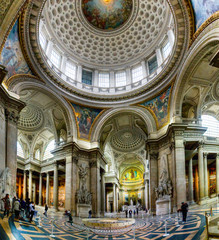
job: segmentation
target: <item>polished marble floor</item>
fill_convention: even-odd
[[[136,223],[134,227],[124,232],[118,231],[104,232],[106,231],[98,231],[91,229],[87,229],[82,223],[81,218],[73,218],[73,224],[68,222],[68,218],[61,213],[55,213],[49,210],[47,218],[42,213],[43,208],[38,208],[38,215],[31,224],[27,220],[23,221],[19,220],[15,220],[13,215],[11,215],[2,219],[4,213],[0,212],[0,240],[6,240],[10,239],[21,240],[40,240],[55,239],[59,240],[88,239],[121,239],[119,240],[128,239],[153,239],[190,240],[201,239],[201,236],[205,228],[205,219],[204,215],[205,211],[210,211],[210,206],[197,207],[189,210],[187,221],[186,223],[182,223],[181,219],[177,218],[176,214],[159,217],[154,217],[146,215],[146,214],[136,217]],[[219,214],[219,205],[213,205],[213,214]],[[165,225],[167,230],[168,236],[164,236],[165,232]],[[52,237],[49,235],[55,235]]]

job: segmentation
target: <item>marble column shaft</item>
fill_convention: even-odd
[[[198,148],[198,165],[199,181],[199,201],[202,201],[204,197],[204,170],[203,154],[203,148],[201,144]]]
[[[46,203],[49,207],[49,192],[50,188],[49,190],[50,186],[50,176],[48,171],[47,173],[46,188]]]
[[[185,152],[184,141],[183,137],[180,132],[179,136],[176,137],[175,142],[175,158],[176,166],[175,164],[176,170],[176,190],[177,204],[177,208],[178,210],[181,206],[181,202],[186,202],[186,182],[185,163]]]
[[[207,159],[207,155],[209,154],[205,153],[204,154],[204,194],[205,198],[208,198],[209,197],[208,192],[208,170]]]
[[[219,195],[219,153],[217,153],[216,156],[216,187],[217,195]]]
[[[101,178],[101,186],[102,184],[101,191],[102,194],[101,199],[101,210],[103,215],[105,212],[105,180],[104,173],[102,173]]]
[[[72,156],[67,156],[66,159],[66,164],[65,171],[66,169],[65,176],[65,209],[67,210],[71,210],[71,203],[72,199],[71,201],[72,185]]]
[[[113,212],[116,212],[116,185],[117,184],[113,183]]]
[[[25,170],[24,169],[23,183],[23,198],[26,202],[26,198],[27,186],[27,175]]]
[[[53,205],[55,210],[58,210],[58,166],[57,164],[58,163],[54,164],[54,171],[53,186]]]
[[[145,180],[145,205],[146,209],[149,209],[149,185],[148,180]]]
[[[40,172],[39,179],[39,204],[41,207],[42,203],[42,175]]]
[[[192,202],[194,201],[193,196],[193,162],[192,157],[189,161],[189,201]]]
[[[150,154],[150,163],[149,161],[150,167],[150,200],[150,208],[151,212],[155,213],[156,211],[156,203],[155,188],[159,187],[158,186],[158,154],[156,153],[152,154]]]
[[[100,167],[99,162],[98,160],[94,160],[91,164],[91,168],[90,172],[91,172],[90,178],[90,182],[92,197],[92,211],[95,217],[99,217],[100,215],[101,202],[100,185]]]
[[[32,191],[33,186],[32,185],[32,170],[29,170],[29,197],[31,202],[33,200]]]

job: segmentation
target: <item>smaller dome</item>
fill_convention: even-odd
[[[18,128],[27,131],[32,131],[37,129],[41,127],[43,123],[43,112],[37,107],[32,105],[28,105],[21,111],[19,120],[18,124]]]
[[[111,140],[112,147],[120,151],[132,151],[142,146],[144,142],[144,137],[140,131],[139,129],[135,128],[129,129],[125,128],[120,130],[114,135],[112,136],[110,142]]]

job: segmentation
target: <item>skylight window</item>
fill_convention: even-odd
[[[149,73],[150,74],[152,74],[157,68],[158,67],[157,58],[155,55],[153,58],[148,61]]]
[[[142,66],[138,66],[138,67],[132,69],[132,80],[133,82],[137,82],[143,79],[143,71]]]
[[[75,79],[76,71],[76,66],[70,62],[68,60],[66,63],[66,67],[65,71],[66,75],[72,79]]]
[[[171,47],[169,42],[167,42],[164,46],[162,50],[164,59],[166,59],[169,55],[171,51]]]
[[[99,86],[102,87],[109,87],[109,73],[99,73]]]
[[[24,153],[21,145],[18,141],[17,143],[17,156],[24,158]]]
[[[202,125],[203,127],[207,127],[208,128],[206,132],[203,134],[206,136],[215,137],[219,137],[219,121],[215,118],[209,115],[202,115]]]
[[[43,160],[49,159],[53,157],[53,154],[51,154],[51,151],[54,150],[55,146],[55,142],[53,139],[47,146],[44,153]]]
[[[55,64],[55,67],[59,68],[60,64],[61,57],[59,53],[58,53],[54,50],[52,50],[51,55],[51,59],[50,59],[53,64],[54,66]]]
[[[45,50],[47,42],[46,38],[45,37],[41,32],[39,35],[39,38],[40,44],[43,50]]]
[[[123,72],[119,72],[115,74],[116,83],[116,87],[125,86],[126,84],[126,73],[124,70]]]

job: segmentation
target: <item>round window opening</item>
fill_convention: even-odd
[[[103,30],[114,30],[122,26],[128,20],[131,15],[133,7],[133,3],[132,0],[82,0],[82,10],[88,22],[96,28]]]

